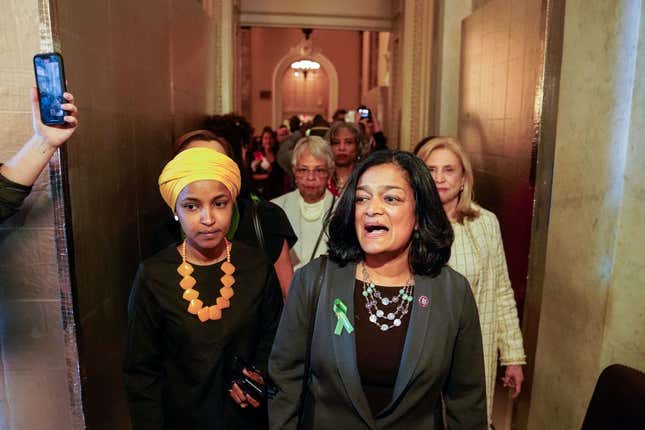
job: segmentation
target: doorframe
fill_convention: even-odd
[[[309,55],[303,56],[297,47],[294,47],[279,61],[274,69],[272,77],[272,124],[277,127],[281,122],[283,112],[282,99],[282,80],[286,71],[294,61],[304,58],[310,59],[319,63],[322,69],[327,73],[329,90],[328,101],[328,114],[334,113],[338,106],[338,93],[339,89],[338,76],[335,66],[326,56],[319,52],[314,52]]]

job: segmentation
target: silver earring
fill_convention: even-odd
[[[179,218],[177,214],[174,214],[174,220],[178,222],[179,220]]]

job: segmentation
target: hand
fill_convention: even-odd
[[[268,171],[272,170],[271,169],[271,164],[263,155],[260,161],[260,166],[263,170]]]
[[[504,387],[514,389],[512,396],[513,399],[517,397],[520,393],[523,380],[524,379],[521,365],[510,365],[505,367],[505,374],[502,379]]]
[[[229,391],[230,395],[233,399],[241,408],[245,408],[250,405],[254,408],[258,408],[261,403],[249,395],[244,393],[240,387],[235,383],[233,383],[232,387]],[[245,376],[251,379],[260,384],[264,385],[264,380],[258,373],[249,371],[245,368],[242,372]]]
[[[38,93],[36,87],[32,87],[31,92],[31,101],[33,125],[35,135],[44,139],[47,144],[55,148],[59,146],[69,139],[78,125],[78,110],[74,103],[74,96],[66,91],[63,95],[67,102],[61,105],[61,108],[70,114],[64,117],[65,124],[60,126],[52,126],[46,125],[42,122],[40,113]]]

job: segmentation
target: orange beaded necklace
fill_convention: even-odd
[[[184,291],[182,297],[189,302],[187,310],[190,313],[197,316],[201,322],[205,322],[209,320],[217,320],[221,319],[223,309],[230,307],[230,300],[234,293],[232,286],[235,282],[235,278],[232,276],[236,269],[234,265],[230,263],[230,257],[231,243],[224,239],[226,248],[226,260],[221,264],[221,269],[225,274],[220,280],[224,286],[219,291],[221,296],[216,299],[216,304],[211,306],[205,306],[202,300],[198,299],[199,293],[194,287],[197,281],[191,275],[194,270],[191,264],[186,261],[186,241],[183,242],[181,249],[182,264],[177,268],[177,272],[183,277],[179,284]]]

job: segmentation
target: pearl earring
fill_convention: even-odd
[[[179,221],[179,218],[177,214],[174,214],[174,219],[175,221]]]

